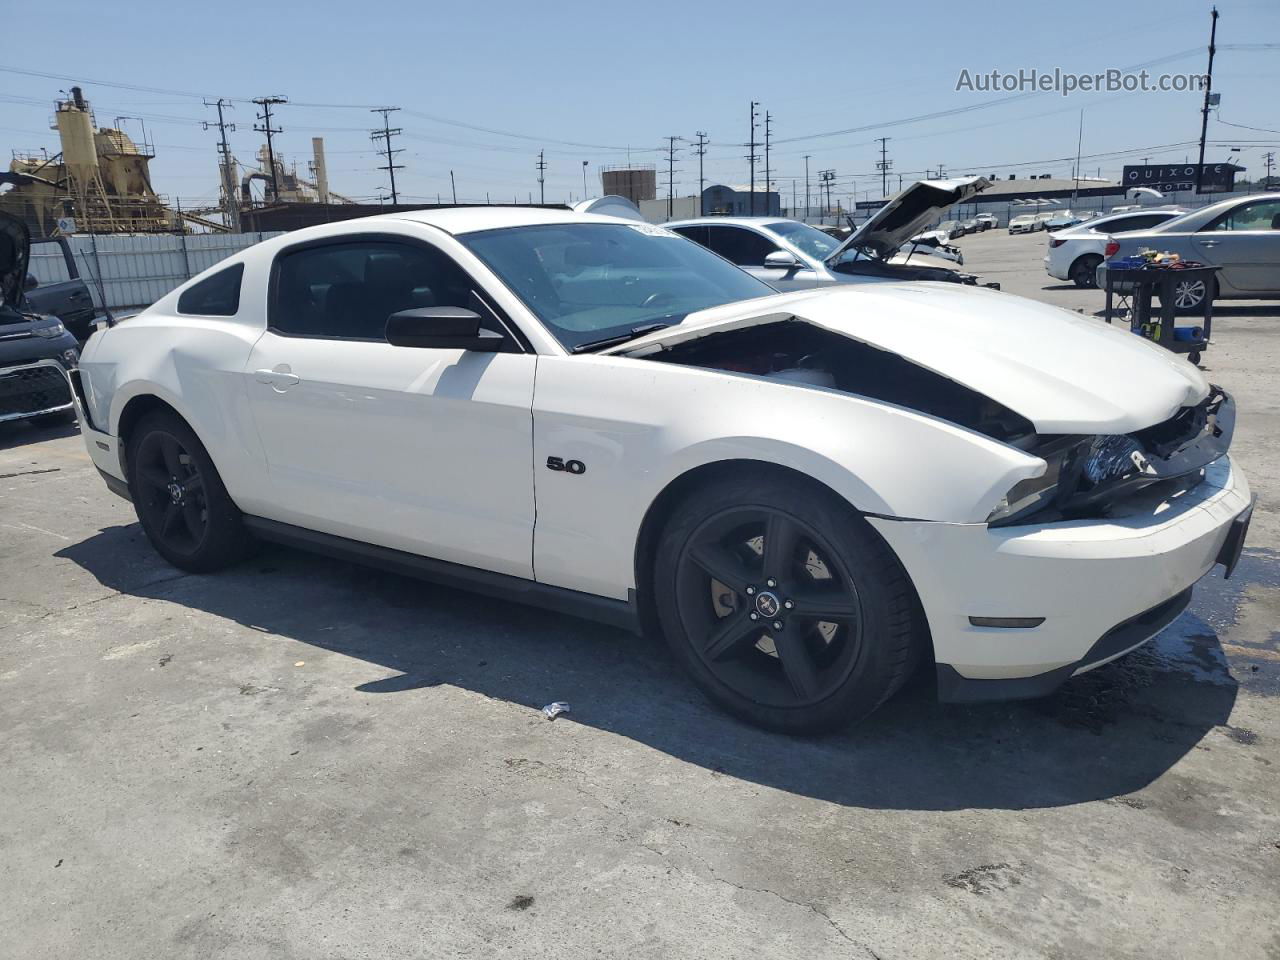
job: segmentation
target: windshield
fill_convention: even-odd
[[[573,223],[519,227],[483,231],[459,237],[528,307],[565,347],[570,349],[632,332],[638,327],[679,324],[688,314],[718,305],[771,295],[777,291],[696,243],[664,229],[645,224]]]
[[[794,245],[806,254],[823,261],[837,250],[841,243],[826,233],[810,225],[795,221],[779,221],[767,225],[768,229]]]

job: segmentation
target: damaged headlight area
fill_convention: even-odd
[[[1234,428],[1234,403],[1224,391],[1214,385],[1203,402],[1183,409],[1171,419],[1132,434],[1088,437],[1041,437],[1025,449],[1045,460],[1047,467],[1044,475],[1018,482],[999,502],[986,521],[992,526],[1104,516],[1113,505],[1142,489],[1164,481],[1197,482],[1206,466],[1227,453]]]

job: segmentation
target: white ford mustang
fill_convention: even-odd
[[[777,730],[810,731],[848,723],[884,702],[922,659],[936,664],[940,696],[960,700],[1036,696],[1152,637],[1187,605],[1192,585],[1214,565],[1238,559],[1252,502],[1246,481],[1226,456],[1235,417],[1232,401],[1188,363],[1129,333],[1007,294],[953,284],[887,283],[781,295],[703,248],[661,228],[591,214],[489,207],[387,215],[306,229],[264,242],[217,265],[137,315],[91,337],[73,381],[87,448],[110,489],[130,499],[155,549],[179,568],[209,572],[241,558],[255,538],[292,544],[623,625],[660,630],[702,689],[736,715]]]

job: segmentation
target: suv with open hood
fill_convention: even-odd
[[[30,236],[25,224],[15,218],[0,213],[0,380],[0,422],[32,418],[39,420],[67,420],[75,418],[67,371],[75,366],[79,357],[77,341],[57,318],[33,313],[26,299],[30,253]]]
[[[830,283],[903,280],[922,280],[975,284],[978,277],[955,270],[956,264],[924,253],[901,252],[901,248],[954,205],[968,199],[990,185],[986,179],[976,178],[915,182],[888,202],[842,242],[806,223],[776,218],[739,218],[709,217],[668,223],[670,229],[712,250],[777,289],[787,291],[822,286]]]

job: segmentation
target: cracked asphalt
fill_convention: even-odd
[[[401,957],[904,958],[1280,956],[1280,513],[1280,306],[1222,305],[1205,366],[1240,402],[1236,452],[1260,498],[1248,551],[1235,578],[1206,580],[1189,610],[1153,644],[1034,703],[940,707],[924,676],[863,725],[831,738],[795,741],[738,725],[706,704],[658,646],[617,631],[291,551],[271,549],[226,574],[188,577],[169,567],[146,545],[128,504],[105,491],[74,431],[0,424],[0,957],[397,958]],[[1102,295],[1058,286],[1040,268],[1044,237],[966,237],[967,266],[1010,290],[1093,313]],[[573,711],[549,723],[539,709],[557,699]]]

